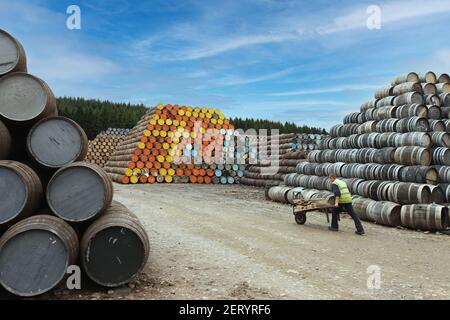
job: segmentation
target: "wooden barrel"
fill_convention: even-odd
[[[368,207],[370,203],[375,202],[373,200],[361,197],[360,197],[352,199],[354,200],[352,204],[355,212],[359,217],[361,220],[368,221],[373,221],[373,219],[369,216],[368,211]]]
[[[400,181],[405,182],[410,182],[430,184],[438,184],[438,172],[435,168],[428,166],[404,166],[400,171],[399,178],[400,176]]]
[[[434,204],[414,204],[412,205],[408,205],[402,206],[401,213],[401,221],[403,226],[414,229],[427,230],[442,230],[446,229],[449,225],[449,221],[448,208],[440,205]]]
[[[441,183],[450,183],[450,167],[446,166],[434,165],[433,168],[435,168],[438,172],[438,182]]]
[[[438,80],[436,75],[434,72],[430,71],[425,73],[421,73],[417,76],[419,76],[419,81],[422,83],[427,83],[436,84]]]
[[[441,190],[444,196],[445,201],[446,203],[450,203],[450,184],[448,183],[442,183],[437,186],[441,189]]]
[[[450,134],[446,132],[432,132],[431,137],[433,146],[435,147],[439,147],[450,148]]]
[[[296,188],[292,188],[287,192],[286,196],[288,203],[293,204],[294,204],[294,200],[300,199],[302,198],[302,194],[301,193],[306,189],[302,187],[298,187]]]
[[[103,286],[110,287],[115,287],[120,286],[129,282],[144,269],[148,259],[150,247],[148,236],[144,227],[136,216],[127,208],[122,204],[114,200],[102,216],[88,227],[81,240],[80,245],[80,255],[83,268],[88,276],[95,282]]]
[[[407,82],[395,86],[393,89],[393,95],[397,96],[400,95],[407,93],[413,92],[417,92],[423,94],[423,89],[420,83],[421,82]]]
[[[392,202],[380,201],[373,201],[368,204],[367,209],[368,214],[371,219],[377,223],[388,226],[392,226],[395,227],[401,225],[401,217],[400,219],[401,205]]]
[[[4,226],[8,226],[20,220],[25,218],[34,213],[40,206],[43,191],[41,183],[37,174],[29,167],[21,163],[7,160],[2,160],[0,163],[0,225]]]
[[[437,93],[441,94],[450,93],[450,83],[438,83],[437,85],[436,83]]]
[[[430,186],[431,194],[431,201],[432,203],[441,204],[445,202],[445,195],[441,188],[438,187],[440,186],[435,185],[434,186]]]
[[[275,186],[271,188],[270,188],[268,192],[268,196],[272,201],[284,203],[288,203],[287,194],[287,192],[291,190],[292,189],[291,187],[279,186]]]
[[[438,165],[443,165],[450,166],[450,149],[443,147],[439,147],[437,148],[433,148],[432,151],[432,156],[433,164]]]
[[[36,215],[21,221],[11,227],[0,239],[0,284],[8,291],[18,296],[29,297],[42,294],[58,286],[65,278],[68,266],[76,263],[78,252],[78,239],[76,234],[69,224],[56,217],[47,215]]]
[[[442,106],[442,102],[440,96],[436,94],[429,94],[431,95],[426,95],[424,96],[425,104],[428,105],[435,105],[440,107]]]
[[[22,46],[15,38],[5,31],[0,29],[0,76],[4,75],[11,72],[27,72],[26,55],[24,50]]]
[[[399,120],[396,124],[396,132],[406,133],[407,132],[428,132],[429,130],[429,123],[427,118],[413,117],[409,118],[405,118]]]
[[[396,182],[392,187],[388,196],[388,200],[400,204],[405,204],[424,203],[426,204],[431,203],[431,191],[429,186],[424,184],[409,183],[403,182]]]
[[[33,124],[39,120],[48,117],[57,115],[57,110],[55,97],[46,83],[42,80],[29,74],[16,72],[8,74],[0,78],[0,116],[16,125],[28,125]]]
[[[396,77],[391,83],[393,86],[404,83],[409,82],[419,82],[420,80],[419,76],[418,74],[414,72],[410,72],[410,73]]]
[[[435,84],[431,83],[422,83],[421,86],[422,86],[422,90],[425,95],[433,95],[437,94],[437,89]]]
[[[384,107],[376,108],[374,112],[374,119],[377,121],[382,121],[380,120],[395,118],[396,116],[396,111],[397,107],[391,106],[386,106]]]
[[[9,131],[3,122],[0,121],[0,160],[3,160],[8,158],[10,154],[11,150],[11,136]]]
[[[88,140],[84,131],[77,123],[70,119],[63,117],[50,117],[40,121],[33,126],[30,131],[27,140],[27,150],[31,157],[42,166],[50,168],[59,168],[77,161],[84,160],[88,150]]]
[[[383,119],[385,120],[378,121],[376,124],[376,131],[379,133],[391,132],[395,132],[399,119]]]
[[[58,170],[53,176],[50,181],[47,188],[46,196],[49,207],[55,215],[67,221],[74,222],[82,222],[90,220],[101,214],[111,203],[113,195],[113,186],[111,180],[105,171],[96,165],[84,162],[76,162]]]
[[[367,133],[376,132],[376,128],[377,122],[375,121],[368,121],[358,127],[357,129],[357,133],[360,134]]]
[[[445,132],[446,130],[446,124],[441,120],[433,120],[429,119],[430,130],[434,132]]]
[[[407,146],[405,147],[400,147],[395,150],[394,157],[395,162],[400,164],[412,166],[417,165],[426,166],[430,166],[432,158],[429,150],[425,148],[412,146]]]
[[[376,108],[384,107],[385,106],[393,106],[396,98],[395,96],[389,96],[382,99],[377,100],[376,104]]]
[[[376,99],[362,103],[360,110],[362,113],[369,109],[374,108],[376,107],[379,99]]]
[[[439,95],[439,97],[441,101],[441,106],[446,107],[450,107],[450,94],[448,93],[443,93]]]
[[[427,106],[428,112],[428,118],[430,119],[437,120],[441,119],[441,108],[437,106],[433,105],[429,105]]]
[[[438,83],[450,83],[450,76],[448,74],[444,73],[445,74],[441,74],[438,79]]]
[[[408,133],[398,134],[394,137],[394,143],[389,145],[392,146],[396,147],[411,146],[416,146],[420,147],[427,148],[431,147],[431,142],[432,144],[431,138],[429,134],[425,132],[406,132]]]
[[[393,104],[394,106],[398,106],[416,104],[420,104],[420,105],[424,104],[424,99],[422,94],[418,92],[411,92],[403,94],[402,94],[394,98]]]
[[[394,87],[392,86],[389,86],[381,88],[375,92],[374,97],[376,99],[381,99],[390,96],[394,96],[393,91]]]
[[[427,118],[428,116],[428,109],[425,105],[419,104],[408,104],[400,106],[395,110],[395,118],[401,119],[402,118],[408,118],[416,116],[418,117]]]

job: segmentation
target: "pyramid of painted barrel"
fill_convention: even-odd
[[[447,229],[449,225],[448,206],[450,199],[450,139],[449,128],[450,96],[450,78],[446,73],[438,77],[432,71],[420,75],[413,72],[394,79],[390,85],[377,91],[373,100],[362,104],[360,112],[351,113],[344,118],[344,124],[334,126],[331,130],[331,137],[322,141],[320,150],[310,152],[307,157],[308,161],[297,165],[297,173],[288,174],[284,180],[286,185],[293,188],[299,187],[299,194],[312,190],[331,190],[331,182],[328,177],[332,174],[347,180],[350,191],[355,195],[354,205],[355,209],[362,219],[390,226],[402,226],[415,229],[428,230],[440,230]],[[289,190],[280,190],[285,194],[281,197],[275,192],[277,198],[284,198]]]
[[[238,134],[230,122],[219,109],[188,107],[168,104],[164,106],[160,104],[155,107],[149,109],[124,140],[119,144],[110,160],[106,165],[105,169],[114,181],[125,184],[148,183],[235,183],[236,177],[243,176],[244,166],[236,161],[224,162],[224,159],[231,151],[234,155],[234,150],[230,150],[228,143]]]

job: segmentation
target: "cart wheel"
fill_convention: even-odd
[[[304,213],[296,213],[295,216],[295,220],[297,224],[301,225],[305,224],[306,220],[306,214]]]

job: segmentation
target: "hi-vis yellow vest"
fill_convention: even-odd
[[[342,204],[347,204],[352,203],[352,197],[348,189],[347,185],[344,181],[337,179],[332,183],[336,185],[337,185],[340,191],[339,203]]]

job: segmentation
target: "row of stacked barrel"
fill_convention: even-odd
[[[28,297],[44,293],[58,286],[66,276],[69,266],[80,264],[86,275],[96,283],[109,287],[121,285],[129,281],[144,268],[148,257],[149,242],[145,230],[137,218],[124,206],[113,201],[113,190],[112,181],[100,167],[82,161],[87,153],[88,142],[84,131],[72,120],[59,116],[55,98],[49,86],[42,80],[27,73],[25,52],[19,42],[5,31],[0,30],[0,224],[0,285],[12,294]]]
[[[105,169],[114,181],[124,184],[151,183],[177,183],[234,184],[243,174],[245,166],[239,162],[237,157],[241,158],[245,157],[244,153],[240,154],[234,147],[234,141],[239,137],[239,133],[219,109],[191,107],[190,106],[166,105],[159,104],[149,109],[123,141],[118,144],[114,153],[106,164]]]
[[[355,196],[355,210],[362,219],[390,226],[402,226],[415,229],[428,230],[443,230],[449,226],[448,205],[450,198],[450,136],[447,129],[450,103],[450,78],[446,73],[438,77],[432,71],[420,75],[413,72],[404,76],[396,77],[389,87],[376,91],[374,100],[362,104],[360,112],[350,114],[345,117],[344,124],[335,126],[331,130],[331,137],[323,140],[319,150],[309,153],[307,162],[299,164],[295,173],[287,175],[284,181],[287,186],[324,190],[331,190],[330,174],[346,179],[350,190]]]
[[[93,163],[103,168],[114,152],[118,144],[123,141],[130,131],[130,129],[114,128],[110,128],[98,134],[94,140],[90,141],[86,158],[87,162]]]
[[[307,154],[311,151],[317,149],[318,145],[325,136],[317,134],[297,134],[293,133],[292,134],[266,135],[256,135],[251,146],[254,161],[248,166],[244,174],[244,178],[240,179],[240,184],[262,187],[268,187],[282,184],[286,175],[291,173],[295,173],[297,165],[306,159]]]

